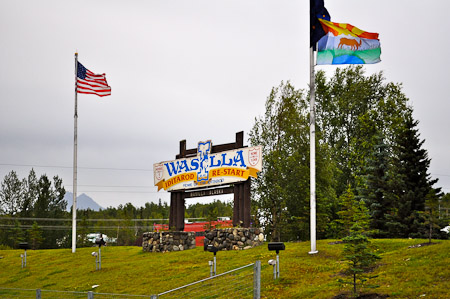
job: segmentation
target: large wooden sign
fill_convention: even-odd
[[[262,164],[261,153],[261,146],[249,148],[243,148],[211,154],[212,145],[211,141],[207,141],[198,143],[197,153],[196,157],[178,159],[173,161],[168,161],[154,164],[154,185],[158,186],[158,190],[163,189],[167,191],[183,190],[201,187],[209,187],[218,185],[229,184],[241,181],[245,181],[250,177],[257,177],[257,172],[261,171]]]
[[[154,164],[154,184],[158,187],[158,191],[162,189],[171,192],[169,227],[180,231],[184,230],[185,198],[209,196],[234,193],[233,224],[245,227],[250,227],[250,177],[257,177],[257,172],[261,171],[262,165],[262,146],[250,147],[243,147],[243,132],[237,132],[235,143],[213,145],[211,141],[199,142],[197,148],[191,149],[186,149],[186,140],[180,141],[180,152],[173,160]]]

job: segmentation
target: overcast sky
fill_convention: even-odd
[[[153,187],[153,163],[173,159],[178,152],[180,140],[186,139],[188,148],[196,147],[198,142],[211,139],[214,144],[233,142],[237,131],[245,131],[245,145],[255,118],[263,114],[265,101],[272,87],[288,80],[297,88],[307,88],[309,80],[309,0],[230,0],[64,1],[0,0],[0,180],[13,169],[23,178],[27,176],[32,166],[38,174],[60,175],[68,192],[72,192],[72,178],[74,123],[74,53],[78,50],[80,63],[95,73],[105,73],[113,96],[102,98],[92,95],[78,95],[78,194],[86,193],[104,207],[128,203],[139,207],[150,201],[168,201],[169,195]],[[430,171],[445,192],[450,192],[449,119],[450,101],[447,95],[450,45],[446,38],[450,22],[448,15],[450,0],[381,0],[371,2],[356,0],[324,0],[333,21],[349,23],[367,31],[379,33],[382,52],[380,64],[365,66],[367,74],[383,71],[388,82],[403,83],[403,90],[414,109],[414,117],[418,120],[421,137],[432,161]],[[331,77],[336,66],[320,66]]]

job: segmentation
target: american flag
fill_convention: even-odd
[[[95,74],[87,69],[80,63],[78,61],[77,76],[77,93],[88,94],[94,94],[102,97],[111,95],[111,88],[108,84],[106,80],[105,74]]]

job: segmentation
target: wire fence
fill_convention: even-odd
[[[260,298],[261,265],[260,261],[255,261],[257,262],[241,267],[201,280],[170,290],[164,292],[154,296],[153,298],[160,298],[164,299],[169,298],[200,298],[204,299],[221,298]]]
[[[108,293],[86,292],[61,291],[53,290],[30,289],[8,288],[0,288],[0,298],[60,299],[75,299],[79,298],[98,299],[114,298],[121,299],[148,298],[154,299],[179,298],[200,298],[204,299],[221,298],[250,298],[259,299],[261,290],[261,262],[257,261],[254,263],[250,264],[204,279],[173,289],[158,294],[150,295],[139,295]]]
[[[83,299],[87,298],[88,294],[87,292],[76,292],[62,291],[52,290],[30,289],[20,289],[4,288],[0,288],[0,298],[23,298],[25,299],[30,298],[42,299],[40,298],[51,299],[56,299],[63,298],[72,299],[83,298]]]
[[[110,299],[108,298],[117,299],[127,299],[150,298],[154,297],[151,295],[140,295],[126,294],[108,293],[86,292],[63,291],[53,290],[29,289],[5,288],[0,288],[0,298],[8,298],[41,299],[95,299]]]

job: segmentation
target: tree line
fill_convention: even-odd
[[[65,191],[63,186],[62,179],[55,175],[51,181],[45,174],[37,178],[35,171],[32,169],[27,178],[19,179],[17,173],[13,171],[6,175],[1,185],[0,196],[0,216],[10,216],[1,220],[0,244],[13,248],[17,248],[18,244],[26,240],[30,240],[30,244],[36,248],[39,246],[46,248],[57,248],[57,242],[62,242],[65,234],[64,231],[54,228],[60,224],[57,219],[67,216],[65,211],[67,203],[64,199]],[[44,230],[38,225],[36,221],[30,221],[22,222],[16,219],[14,219],[19,217],[24,219],[39,218],[45,218],[49,219],[45,224],[49,229]]]
[[[315,74],[316,105],[316,170],[317,234],[319,238],[340,238],[348,235],[350,225],[345,218],[359,208],[367,211],[372,236],[377,237],[436,237],[447,237],[437,229],[449,224],[448,219],[439,214],[438,208],[448,204],[448,194],[444,195],[440,188],[433,187],[438,180],[431,178],[429,171],[430,161],[417,127],[418,121],[413,118],[413,109],[403,91],[401,84],[386,82],[382,72],[367,76],[361,66],[337,69],[331,78],[327,78],[325,72],[320,71]],[[309,240],[310,193],[309,136],[310,125],[309,102],[309,91],[295,89],[290,82],[282,82],[279,86],[273,88],[265,103],[265,114],[257,118],[250,133],[250,144],[263,146],[263,170],[252,183],[253,213],[265,228],[270,240]]]
[[[51,181],[45,173],[38,178],[32,168],[27,178],[20,179],[15,171],[8,173],[1,182],[0,197],[0,245],[4,248],[18,248],[18,244],[22,242],[28,242],[33,249],[62,248],[70,248],[72,235],[72,212],[66,212],[67,203],[64,199],[65,191],[62,180],[56,175]],[[158,203],[148,202],[143,207],[136,207],[129,203],[96,211],[92,210],[77,210],[77,247],[92,246],[92,234],[101,233],[107,235],[110,240],[115,240],[109,245],[132,245],[141,246],[143,232],[152,231],[154,223],[168,223],[170,207],[160,199]],[[216,220],[218,216],[232,216],[232,204],[216,200],[207,204],[198,203],[190,205],[186,208],[185,218],[201,218],[205,221]]]

